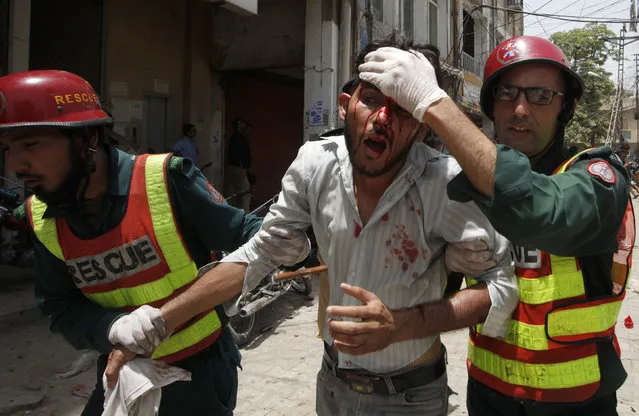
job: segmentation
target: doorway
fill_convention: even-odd
[[[146,141],[147,149],[140,149],[140,153],[162,153],[168,150],[166,147],[167,139],[166,135],[167,127],[167,97],[153,96],[147,95],[145,97],[146,119]]]
[[[246,119],[252,126],[249,142],[251,147],[252,165],[250,170],[257,178],[251,200],[251,208],[256,207],[265,202],[280,191],[282,177],[288,167],[295,158],[303,141],[303,122],[304,92],[303,79],[299,79],[282,76],[264,71],[238,71],[227,75],[225,86],[225,111],[226,115],[225,126],[226,135],[224,148],[228,150],[228,140],[233,131],[233,121],[237,116]]]
[[[86,79],[94,88],[99,96],[104,93],[101,89],[102,85],[103,7],[103,0],[66,0],[63,6],[58,1],[42,0],[31,0],[31,19],[30,30],[29,69],[60,69],[74,73]],[[69,19],[71,15],[82,16]]]

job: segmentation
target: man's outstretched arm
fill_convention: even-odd
[[[209,309],[214,305],[218,305],[233,298],[241,292],[247,265],[240,263],[219,263],[217,267],[211,268],[204,272],[190,288],[182,294],[168,302],[160,308],[168,332],[172,332],[177,327],[191,318]]]

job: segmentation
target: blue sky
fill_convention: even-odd
[[[597,19],[604,18],[630,18],[630,0],[551,0],[524,0],[524,10],[537,12],[563,15],[580,16]],[[524,34],[540,36],[546,38],[553,33],[583,27],[587,23],[568,22],[552,19],[527,15],[524,19]],[[639,40],[625,46],[625,56],[627,60],[624,65],[624,88],[630,88],[634,87],[635,73],[634,53],[639,53]],[[617,74],[617,63],[610,61],[606,65],[606,70],[612,73],[612,77],[616,82]],[[607,27],[619,36],[622,25],[608,23]],[[639,36],[639,33],[627,32],[625,36]]]

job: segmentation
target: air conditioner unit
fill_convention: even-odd
[[[518,11],[522,11],[523,9],[523,0],[507,0],[507,7]]]
[[[252,16],[257,15],[258,11],[258,0],[205,0],[216,5],[218,5],[238,14],[246,16]]]

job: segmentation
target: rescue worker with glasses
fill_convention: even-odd
[[[88,82],[76,75],[62,71],[43,70],[13,74],[0,78],[0,144],[6,152],[8,170],[15,173],[34,194],[26,203],[26,212],[34,235],[37,275],[35,292],[38,306],[50,320],[50,331],[61,334],[74,348],[96,350],[102,353],[97,364],[97,385],[82,415],[102,415],[104,396],[102,377],[107,364],[107,356],[117,345],[145,355],[143,346],[162,341],[151,357],[184,368],[192,373],[192,381],[175,383],[163,388],[160,415],[231,414],[235,406],[240,355],[226,326],[227,319],[220,308],[211,308],[168,335],[150,306],[159,307],[189,287],[198,278],[198,268],[210,262],[212,250],[234,250],[260,228],[261,220],[228,205],[197,168],[188,160],[166,154],[131,156],[102,142],[104,126],[113,121],[101,108],[98,97]],[[155,326],[162,340],[147,340],[145,334],[126,329],[133,320],[143,327]]]
[[[495,124],[496,145],[472,124],[437,85],[432,65],[419,54],[387,48],[369,54],[360,69],[362,79],[376,86],[415,116],[432,127],[461,165],[463,172],[447,185],[451,200],[476,202],[497,230],[512,241],[520,298],[504,340],[483,336],[478,328],[471,329],[468,356],[469,378],[467,402],[470,416],[557,415],[616,415],[616,392],[628,376],[621,363],[615,328],[628,279],[635,239],[634,214],[628,196],[629,176],[609,147],[590,149],[571,156],[564,141],[564,131],[584,90],[583,82],[557,46],[542,38],[523,36],[503,41],[491,54],[486,63],[480,103],[483,111]],[[469,261],[459,271],[474,264]]]

